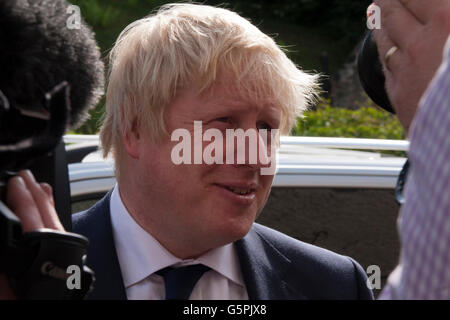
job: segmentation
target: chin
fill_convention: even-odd
[[[226,243],[230,243],[240,239],[246,236],[253,224],[254,218],[247,217],[243,219],[233,219],[227,223],[220,226],[218,232],[222,237]]]

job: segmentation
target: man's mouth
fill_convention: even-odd
[[[226,183],[214,184],[217,186],[239,196],[250,196],[255,194],[256,192],[257,186],[255,183],[241,182],[236,182],[234,183]]]
[[[256,201],[257,192],[257,184],[253,183],[245,182],[228,182],[226,183],[214,184],[219,190],[221,195],[231,203],[243,207],[247,207],[251,205]]]
[[[226,186],[226,188],[236,194],[241,195],[245,195],[249,194],[254,191],[254,189],[248,188],[245,189],[243,188],[228,186]]]

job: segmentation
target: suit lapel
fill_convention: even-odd
[[[250,300],[267,300],[306,299],[305,295],[289,284],[289,280],[296,276],[295,271],[290,260],[278,250],[265,238],[252,227],[248,234],[242,239],[235,242],[238,255],[244,280]]]
[[[87,265],[94,270],[96,279],[94,285],[94,290],[88,295],[88,299],[126,299],[126,294],[119,264],[113,238],[112,228],[110,214],[110,199],[111,191],[93,207],[86,212],[81,213],[80,216],[74,219],[74,232],[81,233],[89,238],[89,244],[87,261]]]

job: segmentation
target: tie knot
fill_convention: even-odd
[[[166,300],[187,300],[190,296],[194,287],[197,282],[206,271],[211,269],[205,265],[199,264],[182,267],[177,268],[171,267],[167,267],[156,272],[159,275],[163,277],[165,282],[166,296]]]

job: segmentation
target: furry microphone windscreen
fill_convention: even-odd
[[[67,81],[70,86],[70,119],[69,124],[71,128],[76,128],[86,119],[89,109],[97,104],[104,91],[104,65],[101,59],[101,55],[92,31],[88,25],[78,16],[79,24],[71,27],[70,22],[71,17],[74,13],[70,9],[71,4],[64,0],[0,0],[0,89],[7,98],[12,108],[32,109],[41,103],[45,94],[63,81]],[[4,128],[0,131],[7,132],[12,135],[26,135],[32,133],[34,125],[38,123],[21,119],[19,124],[11,120],[0,119],[0,123]],[[22,133],[13,132],[17,130]]]

